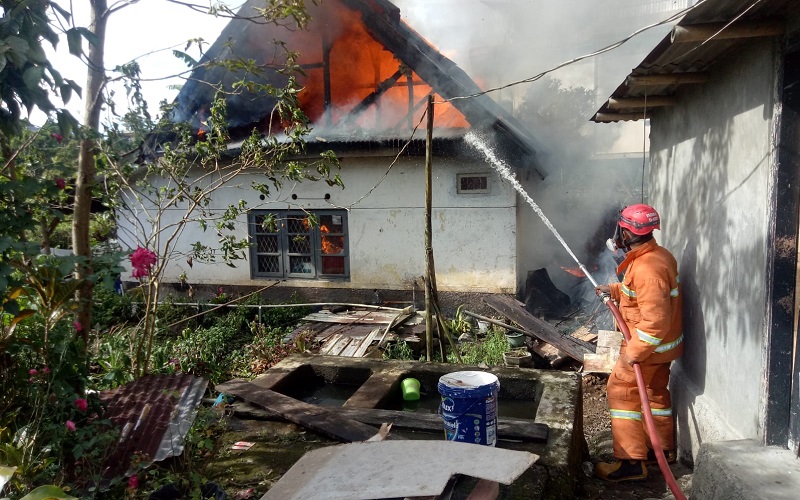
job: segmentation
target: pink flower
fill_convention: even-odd
[[[217,297],[218,297],[224,294],[224,291],[222,286],[219,286],[217,292]]]
[[[66,187],[66,183],[64,179],[62,178],[58,178],[56,179],[56,183],[57,187],[61,190],[64,190]]]
[[[78,321],[74,321],[73,324],[73,326],[77,332],[82,332],[83,328],[82,324]]]
[[[147,248],[138,247],[129,257],[133,268],[132,277],[136,278],[140,278],[148,275],[152,266],[157,262],[157,257],[155,253]]]
[[[128,483],[128,488],[131,489],[137,489],[138,487],[138,477],[135,475],[133,475],[129,478]]]
[[[88,409],[88,404],[87,400],[82,398],[79,398],[74,400],[75,405],[80,411],[84,412]]]
[[[77,431],[76,430],[76,425],[73,421],[69,420],[67,420],[65,424],[66,427],[68,431],[73,432]]]
[[[29,378],[28,382],[30,383],[34,383],[36,381],[32,378]]]
[[[58,142],[56,143],[61,143],[63,139],[63,136],[60,134],[53,132],[51,134],[50,132],[50,137],[55,139]]]
[[[38,374],[38,371],[35,369],[30,369],[28,373],[30,374],[28,375],[34,376]]]
[[[49,367],[45,366],[42,370],[43,373],[46,374],[50,373],[50,371]]]

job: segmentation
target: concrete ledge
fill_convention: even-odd
[[[790,450],[774,447],[764,447],[751,440],[739,440],[708,443],[701,445],[696,461],[692,484],[692,498],[706,500],[771,500],[800,498],[800,461]]]

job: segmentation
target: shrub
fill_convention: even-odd
[[[228,379],[231,373],[228,358],[231,353],[245,344],[250,338],[242,336],[240,331],[223,325],[219,325],[208,328],[193,329],[184,329],[179,339],[173,344],[172,349],[173,356],[182,371],[191,373],[204,378],[215,384]]]

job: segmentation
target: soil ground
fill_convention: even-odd
[[[614,461],[610,425],[610,416],[605,392],[607,376],[588,375],[583,378],[583,401],[584,431],[590,454],[590,461],[594,464],[605,461]],[[674,499],[657,464],[648,467],[648,477],[645,481],[620,483],[609,483],[593,477],[581,476],[576,499],[585,500],[630,500],[653,499]],[[689,497],[691,487],[692,471],[681,462],[670,465],[673,475],[686,496]]]

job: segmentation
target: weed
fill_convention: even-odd
[[[503,365],[503,354],[509,350],[509,346],[507,338],[504,332],[496,328],[490,328],[484,338],[473,343],[458,344],[464,364],[479,364],[483,363],[489,366]],[[452,363],[457,362],[453,353],[448,355],[448,361]]]
[[[407,341],[399,340],[395,343],[387,345],[383,353],[383,359],[410,360],[414,360],[414,353]]]

